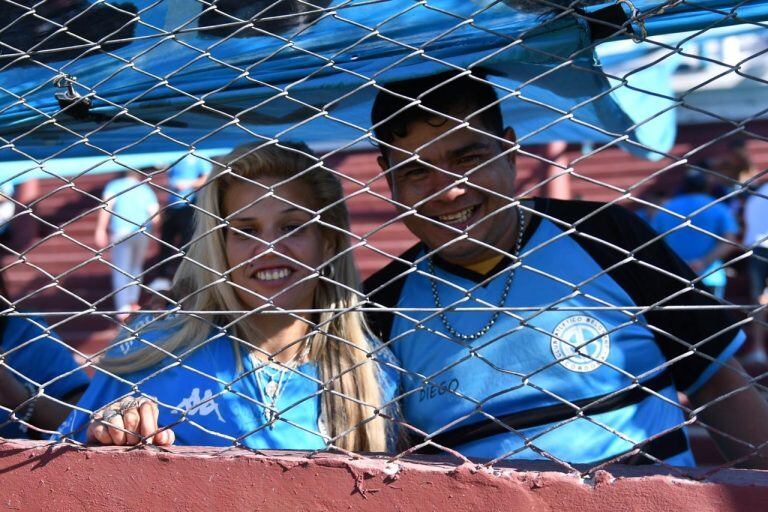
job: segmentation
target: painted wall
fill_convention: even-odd
[[[473,464],[454,465],[443,459],[414,458],[390,464],[383,458],[362,458],[355,460],[343,455],[322,454],[309,458],[300,452],[271,452],[259,454],[237,449],[173,448],[167,451],[153,448],[82,448],[27,441],[11,441],[0,444],[0,510],[43,510],[47,512],[63,510],[203,510],[207,512],[249,510],[281,511],[392,510],[543,511],[694,511],[699,512],[762,511],[768,503],[768,471],[721,470],[707,477],[706,470],[698,470],[689,476],[661,474],[662,469],[614,466],[585,479],[564,472],[553,463],[516,463],[515,468],[499,466],[493,470],[476,470]]]

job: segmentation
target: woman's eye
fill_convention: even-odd
[[[297,234],[301,232],[305,228],[308,226],[308,223],[293,223],[283,226],[283,232],[287,234]]]
[[[254,239],[257,235],[257,231],[255,228],[244,226],[240,227],[232,227],[229,231],[232,235],[238,238],[245,239]]]

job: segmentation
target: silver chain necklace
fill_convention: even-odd
[[[277,418],[277,404],[284,389],[284,386],[294,373],[293,369],[287,368],[277,368],[277,375],[274,374],[264,375],[268,366],[265,366],[256,371],[257,384],[263,400],[265,407],[263,407],[266,423],[270,429],[274,429],[274,424]],[[286,379],[286,372],[288,376]]]
[[[263,366],[255,370],[256,382],[264,405],[263,410],[266,422],[270,429],[274,429],[274,424],[277,419],[278,414],[277,410],[278,402],[284,390],[285,386],[297,369],[307,357],[309,352],[309,344],[305,340],[303,348],[299,351],[288,361],[279,366],[272,363],[261,363]],[[268,373],[268,369],[272,371],[276,373]],[[259,363],[257,358],[255,362]]]
[[[450,335],[457,339],[464,341],[473,341],[485,335],[493,326],[499,318],[501,311],[495,311],[487,323],[479,330],[472,334],[464,334],[459,332],[450,325],[439,297],[436,279],[430,278],[429,280],[434,301],[436,308],[441,309],[439,316],[443,325]],[[514,249],[512,256],[517,259],[522,245],[524,222],[524,211],[518,207],[516,209],[518,216],[518,231]],[[502,307],[505,303],[510,290],[516,268],[508,270],[508,275],[497,307]],[[428,272],[434,276],[434,266],[433,257],[428,258]]]

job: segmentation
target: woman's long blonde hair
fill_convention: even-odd
[[[229,187],[267,177],[293,181],[303,184],[319,215],[324,239],[331,244],[335,255],[322,271],[331,278],[318,278],[314,300],[314,309],[322,311],[313,318],[314,328],[308,335],[309,359],[318,365],[323,386],[322,401],[323,419],[335,446],[350,451],[385,451],[387,444],[387,422],[376,414],[382,405],[379,369],[368,356],[373,351],[362,314],[354,309],[358,302],[355,291],[359,289],[359,281],[348,241],[349,219],[340,181],[313,156],[304,144],[265,144],[240,147],[221,159],[198,194],[194,234],[186,257],[181,264],[174,279],[172,295],[182,300],[184,310],[213,313],[197,317],[183,313],[157,323],[157,328],[171,334],[157,345],[163,349],[145,347],[121,357],[107,357],[99,365],[106,370],[120,374],[134,372],[154,365],[181,349],[193,349],[209,339],[210,323],[220,326],[233,322],[238,317],[226,312],[246,309],[227,279],[229,270],[225,253],[225,214],[222,210],[223,201]],[[237,355],[242,344],[251,350],[259,345],[260,333],[244,321],[234,323],[230,330]]]

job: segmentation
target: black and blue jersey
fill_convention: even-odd
[[[696,276],[664,243],[652,242],[656,236],[647,225],[622,207],[589,202],[537,199],[532,202],[517,268],[501,316],[482,337],[465,342],[450,335],[438,316],[430,279],[436,284],[440,303],[464,309],[445,312],[448,322],[458,333],[473,334],[487,324],[492,315],[487,306],[497,306],[514,261],[507,256],[485,276],[434,257],[430,273],[427,248],[420,243],[366,281],[365,287],[373,306],[387,309],[369,316],[371,327],[392,349],[404,368],[402,409],[407,422],[424,432],[432,444],[454,448],[465,455],[481,458],[553,458],[574,463],[594,463],[639,449],[656,459],[679,465],[694,465],[684,426],[688,418],[676,392],[694,393],[744,341],[744,336],[709,294],[690,285]]]

